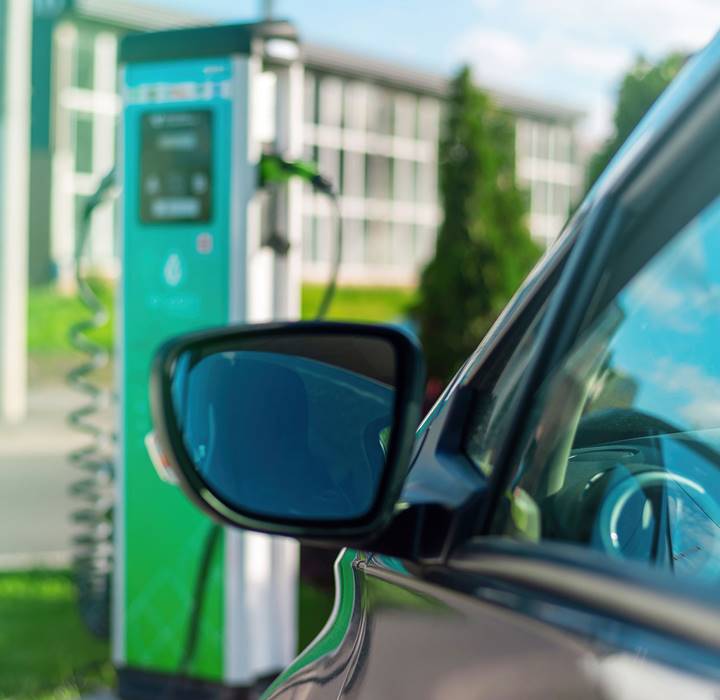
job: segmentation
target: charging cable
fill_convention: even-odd
[[[78,593],[78,604],[81,617],[90,631],[102,638],[109,637],[111,576],[113,559],[112,547],[113,473],[112,446],[115,440],[115,433],[108,433],[93,421],[93,417],[108,407],[113,399],[111,392],[99,386],[91,377],[94,372],[108,365],[110,361],[109,353],[87,334],[109,322],[109,312],[84,275],[82,261],[89,239],[93,212],[98,207],[115,196],[115,173],[111,170],[101,181],[96,190],[85,202],[77,229],[74,262],[77,295],[90,314],[88,319],[79,321],[70,328],[69,337],[72,347],[85,356],[86,360],[68,372],[66,380],[71,387],[85,396],[87,400],[82,406],[69,414],[68,421],[73,428],[89,438],[88,444],[70,453],[69,461],[81,474],[70,486],[71,495],[82,504],[74,510],[71,517],[76,527],[73,536],[73,570]]]
[[[336,220],[336,242],[333,261],[328,282],[315,316],[316,321],[322,319],[326,316],[335,295],[337,287],[337,282],[342,260],[343,240],[343,224],[338,195],[331,181],[320,173],[314,163],[301,160],[290,161],[277,154],[266,154],[261,157],[260,168],[260,187],[275,183],[284,183],[294,177],[301,179],[309,183],[314,191],[326,195],[331,200]]]

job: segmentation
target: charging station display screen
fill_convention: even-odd
[[[212,215],[212,146],[211,142],[212,114],[210,110],[194,110],[190,111],[155,111],[144,114],[141,121],[140,214],[141,220],[146,223],[179,222],[208,222]]]

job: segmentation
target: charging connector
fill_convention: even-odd
[[[315,191],[324,194],[330,198],[334,206],[336,218],[336,238],[335,255],[331,272],[324,294],[317,311],[315,318],[319,320],[325,317],[329,309],[335,294],[340,266],[342,261],[343,233],[342,217],[338,196],[332,182],[321,174],[314,163],[301,160],[290,161],[277,154],[265,154],[261,157],[259,172],[259,183],[262,188],[272,184],[285,183],[295,176],[309,183]]]
[[[300,160],[290,161],[277,154],[262,154],[259,171],[259,187],[265,187],[270,184],[284,183],[295,177],[306,181],[317,191],[332,197],[336,196],[332,182],[319,173],[316,165],[311,162]]]

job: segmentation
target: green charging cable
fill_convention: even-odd
[[[314,163],[302,160],[290,161],[276,154],[265,154],[261,157],[259,172],[259,183],[262,188],[270,184],[288,182],[292,177],[297,177],[309,183],[315,191],[324,194],[329,197],[335,210],[336,220],[336,239],[335,254],[328,283],[315,316],[316,321],[326,316],[336,292],[339,272],[342,260],[343,238],[343,223],[337,193],[331,181],[321,174]]]

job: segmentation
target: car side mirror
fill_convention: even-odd
[[[224,523],[258,531],[344,545],[374,537],[390,520],[406,474],[421,406],[425,375],[421,350],[413,338],[401,330],[383,326],[318,322],[302,322],[223,329],[193,334],[171,341],[158,351],[150,390],[157,445],[183,489],[200,508]]]

